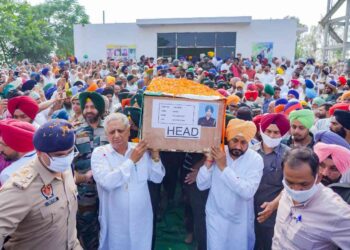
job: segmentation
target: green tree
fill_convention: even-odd
[[[10,0],[3,0],[0,5],[0,60],[3,61],[8,62],[20,60],[27,58],[32,61],[39,62],[46,61],[53,47],[53,41],[52,30],[49,26],[49,23],[42,19],[38,19],[34,17],[32,8],[28,3]]]
[[[45,19],[49,23],[53,30],[55,36],[54,40],[55,44],[54,49],[55,54],[61,57],[65,57],[74,53],[73,24],[85,24],[89,23],[89,17],[85,12],[85,8],[78,4],[77,0],[48,0],[41,4],[34,6],[35,12],[37,16]]]

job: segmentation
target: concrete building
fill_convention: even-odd
[[[75,56],[80,60],[97,60],[112,57],[116,58],[125,57],[139,59],[141,55],[157,57],[163,56],[175,58],[182,56],[199,57],[200,54],[214,51],[218,57],[224,58],[231,56],[236,56],[238,52],[244,57],[255,56],[259,55],[270,59],[275,56],[280,57],[294,58],[297,34],[297,22],[293,19],[254,20],[249,15],[240,17],[224,17],[190,18],[144,19],[139,19],[134,23],[95,24],[79,25],[74,25],[74,36]]]

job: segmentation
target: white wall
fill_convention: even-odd
[[[278,57],[285,56],[290,59],[294,58],[296,39],[297,24],[295,20],[280,19],[282,20],[254,20],[249,24],[213,24],[209,25],[203,24],[191,25],[171,25],[149,26],[139,26],[135,23],[123,24],[105,24],[75,25],[74,30],[74,34],[75,54],[79,60],[83,60],[83,55],[86,54],[89,56],[88,60],[106,59],[106,45],[110,44],[127,45],[136,44],[136,53],[137,59],[142,55],[157,57],[157,33],[172,32],[237,32],[236,48],[236,52],[242,53],[243,57],[249,57],[252,53],[252,44],[255,42],[273,42],[273,55]]]

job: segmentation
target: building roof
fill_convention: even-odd
[[[252,16],[240,16],[236,17],[207,17],[185,18],[173,18],[151,19],[137,19],[135,23],[139,26],[149,26],[170,25],[184,25],[189,24],[187,25],[198,24],[250,24],[252,20]]]

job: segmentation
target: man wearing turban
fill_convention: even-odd
[[[314,124],[315,119],[313,111],[312,111],[308,109],[303,109],[301,110],[296,110],[292,111],[289,115],[290,124],[291,128],[291,136],[286,142],[287,145],[292,148],[297,147],[307,147],[312,148],[314,144],[313,138],[313,134],[310,131],[310,129]]]
[[[325,186],[335,183],[339,182],[343,174],[350,170],[350,150],[341,146],[333,144],[327,144],[320,142],[314,146],[314,151],[317,155],[320,161],[320,165],[319,172],[322,178],[321,181]]]
[[[84,248],[97,249],[99,240],[98,237],[99,233],[98,212],[98,196],[95,182],[93,180],[91,168],[91,155],[95,147],[107,144],[108,141],[105,135],[102,118],[105,112],[105,102],[102,96],[95,92],[83,92],[79,94],[79,100],[85,122],[76,131],[76,140],[75,144],[80,154],[75,158],[74,165],[75,177],[79,196],[78,205],[77,222],[78,236]]]
[[[334,112],[334,116],[331,117],[330,130],[335,133],[336,133],[342,137],[350,144],[350,111],[341,110],[337,110]]]
[[[250,121],[245,121],[238,119],[233,119],[228,122],[226,133],[226,137],[228,144],[223,150],[216,147],[211,148],[210,156],[208,154],[205,164],[200,169],[196,179],[198,189],[203,190],[210,189],[206,207],[206,214],[207,236],[208,249],[253,249],[255,241],[254,228],[254,223],[253,198],[261,180],[263,168],[263,161],[260,155],[248,147],[250,141],[254,138],[256,131],[256,127],[254,123]]]
[[[240,99],[237,95],[233,94],[231,95],[230,95],[225,99],[227,100],[226,103],[228,107],[229,113],[230,113],[234,115],[235,111],[238,109],[238,105],[240,101]]]
[[[23,137],[25,140],[25,148],[21,149],[26,151],[35,148],[37,155],[33,160],[25,164],[8,179],[1,189],[0,196],[0,248],[7,249],[82,249],[77,238],[76,227],[77,196],[76,191],[76,187],[72,173],[71,164],[74,157],[74,142],[75,138],[72,126],[66,121],[55,119],[44,124],[36,130],[30,141],[31,143],[28,142],[28,137]],[[18,128],[20,127],[11,123],[11,126]],[[19,139],[19,135],[10,134]],[[34,128],[32,126],[30,133],[34,132]],[[5,131],[1,129],[1,134]],[[6,242],[4,240],[10,236]]]
[[[0,185],[3,185],[5,182],[11,175],[13,173],[23,166],[28,162],[33,159],[36,155],[32,141],[35,130],[35,127],[31,124],[24,122],[12,119],[6,119],[0,121],[0,154],[8,161],[13,162],[3,170],[1,171],[0,176]]]
[[[264,164],[263,176],[259,185],[259,187],[254,197],[254,207],[256,220],[255,221],[255,230],[256,240],[255,249],[271,249],[277,210],[280,194],[283,189],[283,185],[282,156],[291,148],[281,143],[283,136],[289,131],[290,127],[288,118],[283,114],[266,114],[262,116],[260,124],[260,134],[262,138],[262,141],[257,151],[262,157]]]
[[[20,96],[9,99],[8,104],[8,110],[14,119],[33,124],[35,127],[36,125],[34,121],[34,120],[39,111],[39,107],[35,100],[32,98],[28,96]]]

